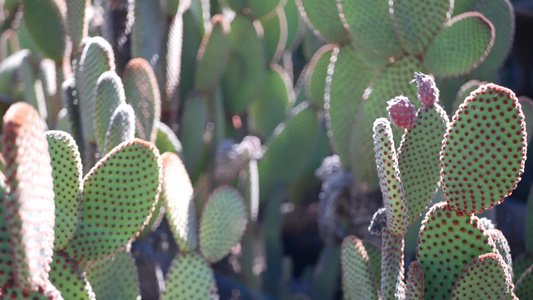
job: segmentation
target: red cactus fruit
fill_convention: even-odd
[[[417,96],[419,101],[425,106],[431,107],[438,101],[439,97],[439,91],[432,77],[428,75],[419,72],[414,73],[415,80],[417,87]]]
[[[398,96],[387,102],[388,106],[387,108],[392,123],[396,126],[402,129],[409,129],[413,127],[416,121],[416,109],[414,105],[410,101],[407,97],[403,96]]]

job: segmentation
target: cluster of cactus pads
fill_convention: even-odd
[[[343,288],[348,299],[488,299],[527,299],[529,295],[532,265],[517,283],[513,285],[513,268],[509,246],[503,234],[486,219],[480,219],[476,215],[501,203],[515,188],[524,169],[527,144],[527,135],[523,112],[517,97],[509,89],[493,84],[482,85],[466,98],[450,121],[438,102],[438,91],[431,77],[418,73],[414,77],[418,87],[418,97],[422,105],[417,111],[407,98],[399,96],[389,102],[390,119],[380,118],[375,120],[373,128],[375,159],[385,206],[376,213],[370,229],[382,237],[381,264],[375,262],[375,253],[367,252],[362,241],[354,236],[345,237],[342,248]],[[427,212],[420,228],[416,258],[411,264],[404,281],[404,235],[407,229],[421,214],[431,201],[440,185],[445,200],[434,204]],[[394,143],[390,124],[400,124],[404,131],[398,149]]]

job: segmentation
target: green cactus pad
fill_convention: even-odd
[[[61,85],[61,101],[66,112],[65,120],[67,124],[67,128],[65,131],[71,134],[76,141],[79,147],[83,147],[82,135],[81,131],[82,129],[81,120],[79,109],[80,108],[79,103],[77,96],[77,92],[75,86],[75,81],[72,76],[64,81]]]
[[[329,43],[335,44],[338,43],[347,43],[350,39],[349,34],[342,24],[337,7],[337,0],[325,0],[321,1],[311,0],[296,0],[296,4],[302,18],[315,35],[319,35]]]
[[[428,48],[423,59],[424,66],[428,71],[436,76],[448,77],[461,75],[470,71],[486,58],[494,43],[495,35],[494,27],[490,21],[481,14],[476,12],[469,12],[457,16],[446,22],[445,26],[437,35],[432,43]]]
[[[131,54],[133,58],[143,58],[154,68],[161,54],[162,48],[164,21],[163,12],[159,4],[154,5],[153,1],[147,0],[134,0],[134,22],[131,31]]]
[[[37,71],[35,68],[36,62],[34,57],[30,56],[26,56],[22,61],[21,66],[19,73],[18,80],[22,83],[24,87],[23,92],[23,96],[24,100],[33,106],[38,112],[41,119],[46,120],[47,118],[47,112],[45,100],[43,92],[42,82],[37,77]]]
[[[248,1],[246,0],[222,0],[222,2],[233,10],[237,13],[242,14],[242,12],[246,7]]]
[[[82,265],[90,261],[99,260],[111,256],[133,239],[143,227],[153,210],[159,195],[161,184],[161,172],[159,152],[151,143],[138,139],[131,141],[125,142],[116,147],[94,166],[92,170],[84,177],[83,202],[83,209],[81,221],[73,239],[66,248],[66,252]]]
[[[204,144],[203,136],[208,116],[207,105],[207,101],[206,97],[200,94],[190,94],[184,105],[184,113],[181,122],[181,126],[179,136],[179,138],[183,146],[183,150],[184,162],[190,175],[192,174],[200,160],[201,150]]]
[[[451,299],[512,299],[512,284],[511,279],[505,268],[506,265],[501,256],[495,253],[487,253],[475,258],[463,271],[459,279],[455,284]]]
[[[430,299],[449,299],[452,293],[454,282],[458,280],[462,272],[474,258],[482,254],[496,251],[493,241],[485,235],[483,226],[475,216],[470,217],[465,214],[453,210],[451,206],[445,202],[440,202],[432,207],[426,215],[421,227],[418,241],[417,258],[421,265],[424,273],[424,295]]]
[[[62,131],[47,131],[46,136],[48,143],[48,152],[50,153],[55,197],[55,225],[54,229],[55,235],[54,246],[54,250],[62,250],[74,235],[81,213],[82,167],[80,154],[77,146],[71,135]]]
[[[76,77],[76,84],[81,114],[80,115],[82,122],[83,136],[86,143],[96,143],[95,126],[95,93],[97,81],[101,74],[107,71],[114,71],[115,69],[113,49],[109,43],[101,37],[91,37],[85,41],[79,63],[79,70],[75,71]]]
[[[168,29],[168,36],[166,42],[166,54],[165,52],[166,62],[163,68],[166,68],[165,75],[165,93],[164,97],[165,101],[163,103],[166,108],[170,108],[172,101],[176,101],[179,93],[179,88],[178,86],[180,81],[183,35],[183,16],[181,12],[175,15],[174,15]]]
[[[382,249],[381,282],[381,299],[400,299],[405,293],[406,286],[404,282],[404,240],[403,236],[397,236],[391,233],[387,227],[382,234]]]
[[[0,286],[4,286],[13,274],[13,264],[11,252],[10,238],[8,230],[8,226],[7,222],[5,204],[6,206],[6,197],[5,192],[6,188],[5,183],[5,176],[0,172]]]
[[[238,191],[228,186],[224,186],[216,189],[209,197],[205,205],[200,222],[199,244],[201,253],[208,261],[213,263],[218,261],[224,257],[230,252],[231,248],[239,242],[243,234],[247,224],[248,216],[245,203]]]
[[[34,290],[28,290],[24,289],[17,285],[13,279],[11,279],[2,287],[0,289],[3,292],[0,295],[4,297],[1,299],[14,299],[16,300],[21,299],[44,300],[64,300],[59,291],[49,282],[47,282],[45,287],[39,287]]]
[[[157,132],[155,145],[159,149],[160,153],[171,152],[176,154],[182,156],[183,149],[181,143],[172,129],[165,124],[161,122],[156,123]]]
[[[262,91],[256,100],[252,102],[249,108],[249,127],[250,131],[265,139],[270,137],[276,126],[284,121],[287,109],[295,100],[295,95],[292,86],[292,82],[288,74],[285,69],[278,65],[273,64],[268,72]]]
[[[4,61],[6,58],[20,50],[20,47],[18,38],[17,33],[14,29],[10,28],[6,28],[0,35],[0,61]]]
[[[16,85],[15,83],[17,79],[17,72],[21,67],[22,63],[26,58],[32,56],[31,52],[27,49],[23,49],[11,55],[1,62],[0,63],[0,93],[11,95],[13,95],[15,91]]]
[[[122,142],[129,141],[135,138],[135,113],[133,109],[130,104],[123,103],[117,107],[113,113],[110,119],[109,125],[106,131],[105,141],[102,153],[108,153],[112,149],[117,146]]]
[[[515,284],[522,275],[527,269],[533,265],[533,259],[529,256],[523,254],[513,261],[512,270],[513,268],[513,279]]]
[[[248,6],[246,10],[249,10],[250,15],[255,19],[259,19],[268,15],[272,13],[279,7],[285,3],[285,1],[279,0],[248,0],[247,6]]]
[[[448,121],[448,117],[444,109],[437,104],[432,107],[423,106],[418,110],[416,122],[413,128],[407,130],[402,138],[402,141],[398,151],[398,159],[399,169],[401,173],[409,215],[409,225],[413,224],[420,216],[431,200],[437,190],[440,179],[440,164],[439,159],[442,146],[442,140],[447,128]]]
[[[396,37],[394,27],[389,14],[389,7],[387,1],[346,0],[339,0],[339,12],[342,13],[344,26],[348,29],[356,46],[363,47],[375,54],[385,58],[394,57],[398,57],[402,55],[402,49]]]
[[[254,222],[257,220],[259,211],[259,197],[260,193],[259,186],[259,174],[258,169],[257,160],[251,159],[248,163],[246,167],[246,174],[244,177],[241,175],[239,179],[239,187],[241,187],[241,191],[245,196],[246,203],[248,210],[248,222]]]
[[[350,166],[350,155],[352,152],[350,148],[350,139],[356,116],[362,105],[362,97],[364,92],[377,72],[366,65],[352,48],[348,47],[343,47],[339,49],[335,48],[331,57],[331,63],[328,68],[326,80],[324,99],[327,116],[328,134],[334,149],[341,159],[341,161],[346,168]],[[366,134],[371,135],[371,124]],[[366,158],[370,159],[371,152]],[[356,172],[365,171],[361,169]],[[374,165],[371,170],[375,169]],[[369,138],[371,145],[371,138]]]
[[[365,299],[379,299],[378,294],[378,288],[375,284],[375,275],[372,269],[368,255],[362,241],[353,236],[348,236],[343,240],[341,252],[342,280],[343,284],[343,288],[345,295],[345,299],[358,299],[362,297]]]
[[[230,40],[228,35],[229,31],[229,25],[222,15],[215,15],[212,19],[213,27],[211,33],[205,35],[198,51],[198,61],[196,66],[195,81],[194,79],[195,88],[200,91],[212,91],[219,83],[226,68],[230,56],[231,48]]]
[[[10,106],[3,118],[3,137],[6,185],[11,189],[4,202],[13,260],[14,272],[14,278],[16,285],[26,290],[32,290],[45,286],[48,278],[49,264],[53,254],[55,209],[52,170],[48,148],[48,144],[45,137],[43,125],[36,110],[25,102],[18,102]]]
[[[497,229],[489,229],[485,231],[485,235],[489,236],[492,239],[499,254],[502,258],[505,263],[505,269],[511,278],[512,279],[514,275],[512,265],[513,267],[512,261],[511,250],[507,240],[501,231]]]
[[[298,46],[303,38],[305,31],[306,26],[301,18],[295,1],[287,1],[283,9],[284,9],[285,14],[287,22],[287,33],[286,50],[292,51]]]
[[[28,32],[45,56],[50,58],[57,62],[62,61],[66,46],[66,38],[65,19],[66,7],[64,1],[54,0],[22,0],[24,19]]]
[[[123,300],[140,299],[139,282],[135,262],[130,253],[121,250],[112,257],[99,261],[93,263],[89,265],[86,271],[88,280],[91,284],[97,300]]]
[[[454,112],[456,112],[459,107],[470,94],[474,91],[480,87],[485,84],[487,84],[487,82],[483,82],[478,80],[470,80],[462,85],[457,93],[457,95],[452,105],[452,109],[449,111]]]
[[[189,252],[197,248],[198,244],[198,235],[196,211],[193,188],[186,170],[180,158],[174,153],[167,152],[162,155],[162,166],[163,180],[161,196],[160,200],[165,208],[165,213],[172,233],[182,252]]]
[[[324,95],[326,83],[326,79],[328,75],[328,68],[330,64],[330,60],[333,54],[336,47],[337,46],[329,44],[324,46],[317,50],[311,59],[309,63],[309,67],[310,73],[309,79],[307,83],[307,96],[309,99],[309,101],[313,103],[319,107],[324,107]],[[342,67],[339,67],[340,70]],[[336,55],[338,56],[338,52]]]
[[[101,74],[96,84],[95,97],[95,133],[97,142],[100,152],[105,154],[104,149],[107,132],[111,118],[117,107],[126,102],[124,87],[120,78],[114,71],[108,71]]]
[[[304,102],[290,111],[288,120],[278,126],[269,140],[266,144],[267,148],[262,159],[258,163],[260,185],[261,197],[264,200],[266,196],[270,193],[277,183],[285,183],[294,179],[304,168],[313,146],[319,129],[319,123],[316,112]]]
[[[264,55],[263,47],[252,21],[243,16],[237,15],[231,23],[231,31],[229,35],[232,52],[227,67],[226,71],[222,79],[222,84],[224,95],[225,106],[230,113],[239,113],[246,109],[250,103],[254,100],[260,91],[264,81],[266,73],[266,63]]]
[[[88,20],[87,11],[91,2],[90,0],[68,0],[70,1],[65,1],[67,10],[66,11],[66,31],[72,43],[73,48],[73,52],[77,52],[80,44],[83,38],[87,37],[88,33]]]
[[[499,203],[514,190],[524,169],[526,154],[526,136],[524,116],[517,98],[511,90],[494,84],[489,84],[481,87],[472,93],[460,107],[446,133],[441,156],[441,161],[443,180],[443,189],[447,200],[453,208],[467,214],[476,213],[491,208]]]
[[[533,285],[533,265],[531,265],[520,277],[517,281],[515,290],[514,291],[516,295],[519,299],[532,299],[533,297],[533,289],[531,288]]]
[[[273,64],[278,63],[286,48],[287,36],[288,32],[286,15],[282,7],[276,9],[276,12],[270,16],[264,18],[260,20],[264,33],[263,39],[265,44],[266,61]]]
[[[213,271],[206,260],[197,253],[194,252],[190,253],[179,253],[172,263],[165,283],[165,290],[161,296],[161,300],[211,299],[218,299],[218,291],[215,280]]]
[[[134,108],[136,119],[136,131],[140,138],[147,141],[154,142],[156,137],[156,131],[155,122],[159,121],[161,113],[161,102],[159,90],[156,78],[153,69],[147,61],[141,58],[136,58],[129,61],[123,75],[123,79],[126,97],[127,102]]]
[[[61,293],[62,297],[66,299],[89,300],[96,300],[95,295],[89,282],[75,261],[69,258],[67,254],[60,251],[55,251],[52,262],[50,265],[50,281]]]
[[[389,2],[391,12],[390,14],[395,31],[402,48],[409,54],[414,55],[418,55],[423,53],[425,49],[429,46],[444,24],[449,18],[453,8],[453,2],[449,0],[428,0],[421,2],[417,0],[394,0]]]
[[[407,300],[424,300],[424,274],[421,266],[418,261],[414,261],[409,265],[409,269],[407,274],[406,289],[406,296],[405,294]]]
[[[391,234],[399,236],[403,236],[406,232],[409,216],[407,210],[407,204],[405,199],[404,190],[398,167],[398,163],[390,123],[386,118],[379,118],[374,123],[373,132],[375,159],[380,185],[387,217],[387,227]]]

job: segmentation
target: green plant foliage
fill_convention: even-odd
[[[404,241],[403,236],[397,236],[385,229],[382,236],[382,252],[386,254],[382,256],[381,283],[381,299],[401,299],[405,293],[406,286],[403,280],[404,278],[404,257],[403,253],[404,245]]]
[[[335,46],[329,44],[322,47],[314,54],[309,63],[310,74],[310,78],[307,83],[307,95],[306,95],[309,99],[309,101],[313,103],[319,107],[324,107],[324,95],[326,83],[326,79],[328,75],[328,68],[330,64],[330,60],[334,52]]]
[[[13,260],[11,254],[11,246],[9,242],[10,238],[8,231],[8,227],[6,215],[6,210],[5,206],[6,202],[6,196],[5,192],[6,188],[5,182],[5,177],[2,172],[0,176],[0,286],[4,286],[12,276],[13,270]]]
[[[343,288],[345,296],[345,299],[356,299],[363,297],[366,299],[379,299],[378,294],[379,296],[378,288],[375,284],[374,276],[376,276],[373,272],[368,255],[362,241],[353,236],[349,236],[344,239],[342,246],[341,259]]]
[[[179,136],[181,143],[182,141],[184,161],[186,167],[189,174],[193,173],[200,159],[201,154],[200,149],[202,149],[204,143],[204,139],[203,137],[208,115],[207,106],[207,99],[203,96],[199,94],[191,94],[184,104],[184,116],[181,122],[181,126]]]
[[[424,299],[424,274],[418,261],[414,261],[409,265],[409,269],[407,274],[406,289],[406,299],[411,300],[420,299]]]
[[[161,122],[157,122],[155,125],[157,129],[156,139],[155,146],[159,149],[160,153],[171,152],[180,156],[182,156],[183,148],[181,143],[172,129],[165,124]]]
[[[163,12],[158,1],[156,5],[152,0],[135,0],[134,3],[134,22],[131,30],[132,40],[131,54],[133,58],[142,58],[147,61],[154,70],[162,51],[163,31]]]
[[[60,291],[63,298],[68,299],[91,300],[96,300],[95,295],[90,284],[87,279],[84,273],[75,261],[68,257],[68,255],[60,251],[55,251],[54,254],[53,259],[50,265],[50,282]]]
[[[288,30],[287,23],[288,22],[284,11],[281,7],[277,9],[276,8],[276,12],[260,20],[264,33],[264,38],[266,57],[266,61],[272,63],[276,63],[280,60],[282,55],[285,50],[287,41]]]
[[[135,113],[133,109],[130,104],[123,103],[117,107],[111,116],[108,127],[106,131],[104,146],[102,153],[108,153],[109,151],[123,142],[129,141],[135,139]]]
[[[87,14],[90,2],[90,0],[70,0],[66,2],[66,14],[65,23],[66,31],[72,43],[73,48],[73,52],[77,52],[82,39],[88,36],[88,18]]]
[[[338,13],[336,0],[326,0],[322,1],[310,0],[295,0],[302,18],[315,35],[319,35],[329,43],[343,43],[349,41],[350,38],[348,33],[344,28]]]
[[[531,288],[533,284],[533,265],[532,265],[521,275],[516,284],[515,292],[516,296],[520,299],[528,299],[532,297],[533,296],[533,292]]]

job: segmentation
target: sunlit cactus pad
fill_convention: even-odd
[[[215,280],[213,271],[206,260],[197,253],[194,252],[190,253],[180,253],[173,261],[166,277],[165,290],[161,296],[161,300],[213,299],[218,299],[218,291]]]
[[[461,274],[460,278],[455,284],[451,300],[460,299],[517,299],[511,296],[513,286],[511,281],[510,274],[505,271],[505,263],[499,254],[493,253],[487,253],[475,258]]]
[[[21,299],[44,300],[65,300],[69,298],[63,298],[60,292],[49,282],[46,283],[45,287],[38,287],[35,291],[31,291],[23,289],[15,284],[12,278],[0,289],[2,292],[1,296],[3,296],[2,299]]]
[[[493,228],[485,231],[485,235],[489,236],[493,240],[495,247],[499,254],[502,258],[505,263],[505,267],[506,271],[510,274],[511,279],[513,279],[513,265],[512,261],[511,250],[508,241],[500,230]]]
[[[441,156],[442,171],[444,184],[443,189],[447,200],[454,209],[470,214],[489,209],[501,202],[516,186],[524,169],[527,142],[524,116],[515,94],[509,89],[493,84],[487,84],[479,88],[470,95],[460,107],[446,133]]]
[[[461,273],[470,263],[473,259],[484,253],[494,252],[494,243],[484,233],[484,229],[478,218],[455,211],[444,201],[433,206],[428,212],[420,230],[419,243],[417,250],[417,257],[424,273],[424,295],[432,299],[450,299],[454,282],[458,280]]]
[[[362,297],[366,299],[378,299],[379,290],[375,283],[374,277],[376,276],[373,272],[369,257],[361,240],[353,236],[347,236],[342,243],[341,258],[343,289],[347,299],[358,299],[358,297]]]
[[[185,167],[179,157],[173,153],[167,152],[162,155],[163,177],[162,191],[160,199],[165,207],[165,211],[170,228],[178,245],[183,252],[191,251],[198,247],[198,233],[195,202],[193,196],[194,191]]]
[[[56,218],[54,230],[55,236],[54,249],[57,250],[63,249],[73,236],[76,230],[81,211],[82,170],[81,158],[76,143],[70,134],[62,131],[47,131],[46,136],[48,143],[48,150],[50,154],[55,197],[55,214]]]
[[[414,261],[409,265],[409,269],[407,274],[406,287],[406,298],[414,300],[417,299],[424,299],[424,274],[421,267],[420,263],[418,261]]]
[[[227,186],[223,186],[216,189],[210,196],[205,205],[201,219],[200,226],[200,250],[203,256],[210,262],[217,262],[229,253],[232,247],[238,243],[244,232],[248,220],[246,208],[244,201],[238,191]]]
[[[533,289],[531,288],[533,285],[533,265],[531,265],[518,279],[516,283],[516,287],[515,290],[516,296],[520,299],[532,299],[533,295]]]
[[[381,280],[381,299],[397,299],[405,294],[406,286],[404,280],[404,240],[403,236],[397,236],[391,233],[387,227],[382,234],[382,257]]]
[[[50,273],[50,282],[60,291],[62,296],[66,299],[89,300],[94,300],[96,299],[91,286],[85,276],[84,271],[80,269],[76,262],[69,258],[68,255],[60,251],[55,251],[54,254],[52,263],[50,265],[51,268]]]
[[[52,171],[48,150],[48,144],[45,137],[43,124],[36,110],[30,105],[24,102],[18,102],[10,107],[3,117],[4,137],[3,135],[6,185],[11,189],[4,202],[7,222],[13,254],[14,268],[14,278],[17,285],[28,290],[46,286],[48,276],[49,264],[53,254],[55,210]]]
[[[319,35],[325,39],[329,43],[336,43],[347,42],[350,38],[348,33],[342,23],[338,12],[336,0],[325,0],[321,1],[311,0],[296,0],[296,2],[300,15],[305,22],[315,35]]]
[[[86,271],[88,279],[98,300],[140,300],[139,282],[136,265],[134,260],[129,252],[120,251],[112,257],[90,264]]]
[[[103,154],[108,153],[109,151],[123,142],[129,141],[135,139],[135,113],[133,109],[130,104],[123,103],[117,107],[111,116],[106,133],[104,145],[103,150]]]
[[[83,211],[81,221],[73,239],[67,247],[66,252],[82,265],[89,261],[98,260],[108,257],[123,247],[137,235],[152,212],[159,195],[161,183],[161,176],[159,152],[151,143],[138,139],[120,144],[109,153],[84,177],[83,204]]]

